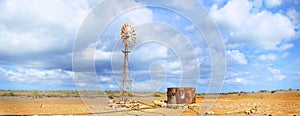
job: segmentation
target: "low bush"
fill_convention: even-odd
[[[15,93],[10,91],[11,92],[6,92],[1,95],[3,96],[16,96],[16,94]]]
[[[272,92],[271,90],[271,93],[275,93],[276,91],[277,90],[273,90]]]
[[[258,92],[267,92],[267,90],[261,90]]]
[[[37,92],[33,92],[27,96],[35,99],[36,98],[37,99],[38,98],[42,98],[44,96],[42,95]]]
[[[153,94],[154,97],[160,97],[162,96],[158,93]]]

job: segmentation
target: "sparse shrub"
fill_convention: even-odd
[[[229,94],[238,94],[240,92],[229,92]]]
[[[292,88],[289,88],[289,90],[292,90]]]
[[[42,98],[44,96],[42,95],[37,92],[34,92],[32,93],[27,97],[31,97],[35,99],[36,98],[37,99],[38,98]]]
[[[14,92],[10,91],[11,92],[6,92],[1,95],[3,96],[16,96],[16,94]]]
[[[267,92],[267,90],[261,90],[258,92]]]
[[[50,94],[45,95],[48,97],[59,97],[59,95],[54,93],[50,93]]]
[[[272,92],[271,90],[271,93],[275,93],[276,91],[277,90],[273,90]]]
[[[243,91],[240,91],[239,95],[238,93],[239,96],[244,95],[247,93]]]
[[[132,93],[128,93],[128,95],[129,97],[133,97],[134,95]]]
[[[158,93],[156,93],[152,96],[156,97],[160,97],[162,96]]]
[[[206,93],[197,93],[197,95],[206,95]]]
[[[114,96],[111,95],[107,97],[110,99],[114,99]]]
[[[110,91],[105,91],[105,92],[109,99],[114,99],[115,95],[114,96],[114,92]]]

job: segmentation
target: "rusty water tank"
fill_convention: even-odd
[[[167,103],[170,104],[189,104],[196,103],[196,89],[194,88],[177,87],[176,87],[174,88],[167,88]]]

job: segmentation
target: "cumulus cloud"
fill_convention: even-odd
[[[226,77],[226,78],[230,78],[243,77],[248,76],[252,74],[251,72],[246,72],[248,71],[244,72],[238,72],[228,71]]]
[[[282,75],[281,71],[279,69],[275,69],[270,67],[268,68],[269,72],[273,75],[267,79],[272,80],[282,80],[287,77],[283,75]]]
[[[296,34],[295,26],[290,19],[286,16],[280,13],[273,13],[269,11],[265,10],[258,12],[252,12],[254,5],[251,1],[245,0],[232,0],[227,2],[227,3],[224,7],[220,8],[215,4],[211,7],[210,12],[211,16],[217,23],[225,34],[229,35],[229,41],[238,43],[239,42],[245,43],[252,48],[256,47],[268,50],[285,50],[290,48],[294,45],[288,42],[294,38]]]
[[[75,2],[61,1],[30,1],[32,2],[24,1],[16,1],[12,0],[7,2],[7,6],[5,11],[5,15],[0,16],[1,23],[0,34],[0,42],[3,43],[0,47],[1,54],[8,54],[12,55],[19,54],[38,53],[43,52],[60,50],[61,51],[72,45],[73,35],[76,31],[81,22],[85,16],[89,9],[86,1]],[[70,50],[72,48],[67,48]],[[11,48],[13,49],[6,49]]]
[[[19,68],[15,70],[17,71],[12,71],[1,68],[0,69],[0,73],[1,77],[5,79],[7,81],[17,83],[24,83],[42,86],[70,86],[74,87],[74,83],[72,75],[72,72],[59,69],[45,70],[31,69],[23,68]]]
[[[277,55],[273,54],[269,53],[271,54],[263,54],[258,56],[259,60],[266,61],[270,61],[277,60],[279,57]]]
[[[0,15],[0,42],[1,44],[0,49],[1,63],[7,65],[15,65],[31,68],[60,69],[71,70],[71,54],[74,36],[76,32],[82,21],[90,9],[89,8],[87,1],[69,2],[71,1],[36,1],[34,0],[29,2],[20,0],[22,1],[10,0],[12,1],[0,2],[1,5],[5,3],[5,7],[3,11],[3,15]]]
[[[297,76],[300,76],[300,71],[296,71],[293,73]]]
[[[244,78],[235,78],[235,82],[245,84],[249,83],[249,81]]]
[[[251,72],[235,72],[229,71],[225,77],[224,84],[225,82],[225,85],[241,86],[246,85],[250,85],[254,83],[251,80],[252,77],[250,76],[253,75]]]
[[[138,50],[133,51],[133,53],[132,57],[137,57],[134,59],[142,61],[152,61],[156,59],[164,59],[168,57],[169,56],[168,53],[168,49],[167,47],[162,45],[156,44],[152,43],[154,44],[149,43],[144,45],[139,48],[136,49]]]
[[[106,83],[112,81],[113,81],[114,77],[112,76],[105,76],[102,75],[98,76],[100,82],[102,83]]]
[[[266,6],[270,8],[274,7],[279,6],[282,4],[282,0],[265,0],[265,2]]]
[[[247,64],[247,60],[244,54],[242,53],[238,50],[227,50],[226,52],[227,58],[229,62],[229,64]]]
[[[96,49],[96,44],[92,44],[90,45],[86,48],[80,51],[76,51],[79,55],[82,60],[82,61],[86,61],[90,59],[92,53],[92,56],[94,56],[94,60],[106,61],[110,61],[111,59],[112,53],[111,51],[107,51],[100,49]]]
[[[26,1],[16,1],[12,0],[12,1],[1,2],[1,6],[6,6],[1,8],[4,15],[0,14],[0,43],[2,44],[0,47],[0,55],[2,56],[0,62],[10,65],[11,64],[28,66],[31,68],[61,68],[71,70],[71,58],[73,43],[76,33],[83,21],[91,9],[91,5],[97,1],[88,1],[86,0],[74,2],[66,1],[36,1],[34,0],[30,2]],[[130,11],[121,16],[120,20],[130,22],[136,25],[143,22],[152,21],[152,11],[146,8]],[[112,54],[106,50],[103,49],[95,51],[95,60],[108,60]],[[115,5],[120,9],[124,6],[121,5]],[[118,27],[117,34],[119,34],[119,24],[114,27]],[[134,17],[139,16],[139,19]],[[36,63],[32,63],[33,60]],[[66,64],[67,68],[64,68]],[[114,44],[108,43],[112,45]]]
[[[290,9],[286,12],[286,14],[292,21],[295,26],[296,24],[296,28],[299,28],[300,27],[299,20],[300,15],[299,14],[295,9],[292,8]]]
[[[196,3],[197,5],[196,1],[183,2],[180,0],[171,0],[170,2],[169,0],[169,5],[177,8],[184,9],[192,9],[193,7],[193,5],[194,7]]]
[[[231,79],[225,80],[225,85],[227,83],[228,84],[232,84],[237,83],[241,84],[246,85],[250,83],[250,81],[244,78],[238,77],[237,78],[233,78]]]
[[[225,78],[225,84],[234,85],[238,84],[237,85],[241,84],[246,85],[253,84],[253,82],[251,81],[253,74],[252,72],[246,71],[227,71]]]

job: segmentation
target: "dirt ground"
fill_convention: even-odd
[[[0,115],[40,115],[44,114],[57,115],[107,115],[150,115],[148,116],[159,115],[172,116],[177,115],[188,116],[199,115],[199,112],[201,112],[201,107],[207,106],[206,102],[213,101],[213,99],[207,98],[206,100],[205,95],[197,95],[197,102],[196,107],[192,108],[179,108],[175,109],[171,108],[153,108],[148,106],[140,107],[140,109],[130,110],[131,109],[112,107],[108,107],[107,103],[108,99],[104,97],[98,98],[90,98],[82,99],[78,97],[52,98],[42,98],[36,99],[25,97],[8,97],[6,96],[0,97]],[[270,116],[268,115],[277,116],[300,116],[300,91],[292,90],[287,91],[266,92],[250,93],[221,94],[211,108],[204,112],[208,115],[221,115],[236,116],[247,115]],[[157,97],[142,97],[134,98],[147,104],[152,105],[151,101],[155,99],[165,99],[165,97],[163,96],[159,98]]]

